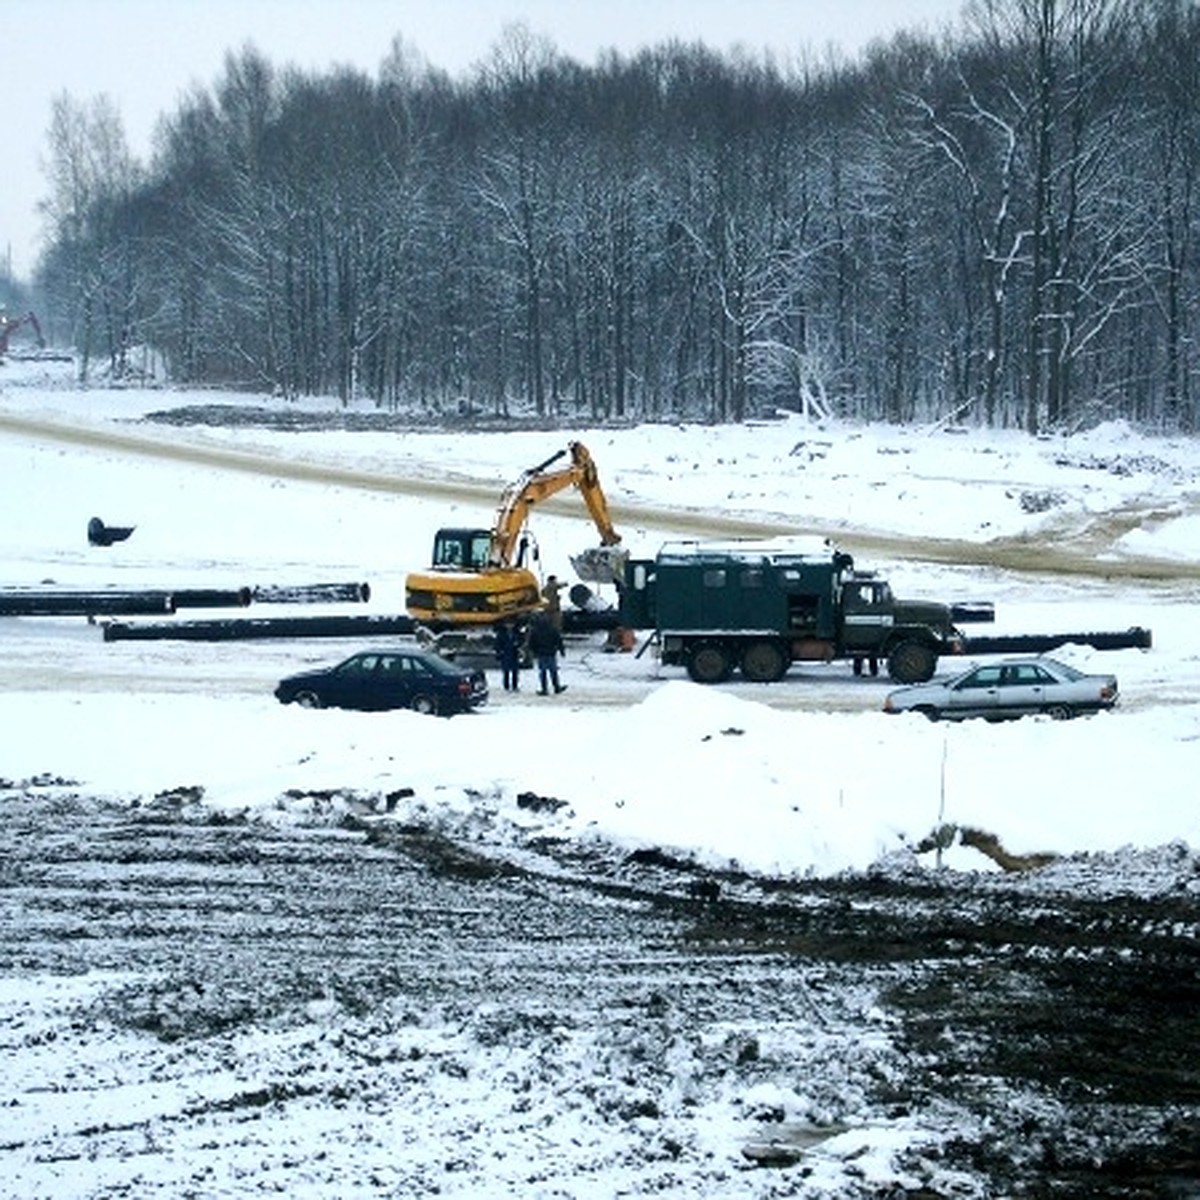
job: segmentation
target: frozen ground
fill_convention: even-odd
[[[279,1186],[293,1194],[452,1195],[995,1195],[1005,1156],[980,1150],[1000,1129],[1013,1194],[1043,1195],[1047,1179],[1083,1194],[1195,1194],[1197,1172],[1181,1149],[1196,1129],[1196,897],[1200,812],[1193,790],[1200,721],[1200,446],[1111,427],[1070,438],[808,426],[791,418],[728,431],[704,428],[414,433],[365,410],[166,391],[78,391],[12,362],[0,369],[0,544],[8,586],[234,586],[354,579],[371,583],[370,612],[401,612],[404,572],[424,562],[438,524],[489,522],[502,484],[576,436],[591,448],[627,545],[650,552],[666,536],[775,531],[829,534],[909,596],[995,600],[1001,632],[1152,628],[1154,650],[1101,654],[1071,646],[1060,656],[1120,675],[1122,708],[1085,722],[942,727],[879,712],[887,683],[811,666],[778,685],[699,688],[653,662],[577,641],[565,664],[569,704],[495,691],[488,711],[453,721],[281,709],[269,694],[279,675],[352,649],[340,643],[108,643],[83,619],[2,619],[0,800],[9,810],[3,891],[4,1169],[20,1195],[239,1194]],[[536,517],[543,567],[563,574],[567,554],[595,539],[568,497]],[[1052,860],[1016,879],[958,839],[966,826],[995,834],[1009,852]],[[83,537],[88,517],[137,526],[130,541],[99,551]],[[480,929],[476,917],[512,907],[522,920]],[[752,1167],[780,1139],[788,1167]],[[719,885],[715,906],[690,894],[696,880]],[[392,912],[398,884],[421,917]],[[481,954],[501,1004],[478,985]],[[986,978],[994,1012],[969,1002]]]

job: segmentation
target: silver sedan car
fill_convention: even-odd
[[[1055,719],[1069,719],[1077,714],[1112,708],[1118,700],[1118,682],[1114,675],[1088,675],[1052,658],[1035,657],[979,666],[945,682],[933,682],[900,688],[888,694],[883,707],[887,713],[918,712],[932,720],[980,717],[991,720],[1010,719],[1041,712]]]

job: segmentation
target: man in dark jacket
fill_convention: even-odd
[[[519,690],[519,681],[522,652],[522,641],[519,629],[514,621],[502,621],[496,626],[494,643],[496,656],[501,670],[504,691]]]
[[[567,689],[560,682],[558,672],[558,657],[566,654],[561,634],[547,613],[542,611],[535,614],[530,624],[527,637],[528,649],[537,667],[539,678],[539,694],[548,695],[548,683],[557,695]]]

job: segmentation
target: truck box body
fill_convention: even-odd
[[[782,549],[751,543],[727,548],[695,543],[668,543],[654,561],[641,560],[650,587],[627,589],[626,595],[642,595],[652,600],[653,627],[666,631],[749,633],[753,631],[776,634],[790,629],[825,637],[835,636],[837,580],[841,570],[853,568],[848,556],[831,556],[828,550],[816,555],[792,548]]]
[[[794,661],[848,658],[873,664],[902,644],[911,662],[896,664],[903,674],[931,674],[938,654],[955,652],[957,635],[945,605],[896,601],[887,583],[855,571],[852,557],[812,538],[723,543],[667,542],[654,560],[630,560],[621,594],[621,621],[629,627],[654,630],[663,663],[685,665],[696,681],[717,682],[738,667],[747,678],[765,682],[780,677]]]

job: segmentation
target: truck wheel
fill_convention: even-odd
[[[688,674],[693,681],[706,684],[718,683],[727,680],[732,672],[733,664],[730,656],[725,647],[716,643],[702,643],[690,653],[687,663]]]
[[[746,679],[753,682],[773,682],[779,680],[785,674],[789,664],[786,654],[777,642],[767,640],[753,641],[744,649],[741,662],[741,672]]]
[[[921,642],[908,640],[899,643],[892,649],[888,659],[888,671],[891,678],[899,683],[908,684],[925,682],[933,676],[937,662],[937,655],[933,648]]]

